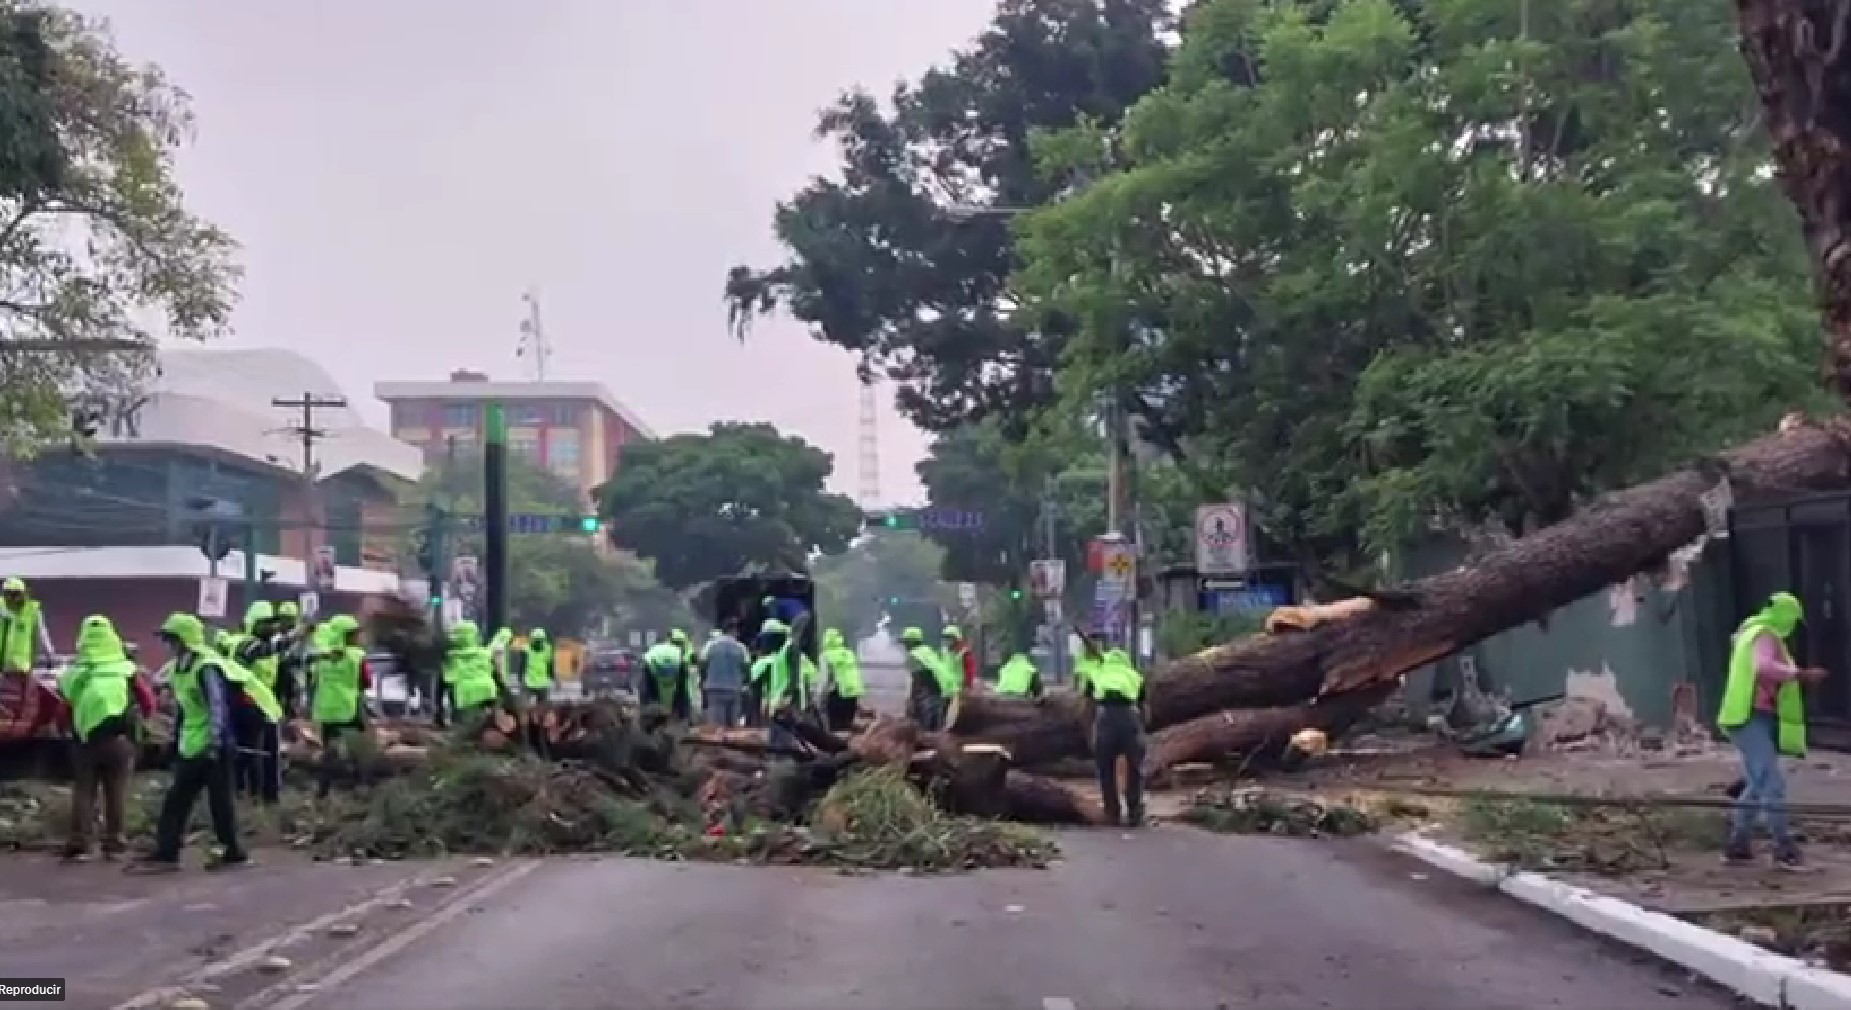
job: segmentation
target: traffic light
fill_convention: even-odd
[[[186,499],[185,505],[193,515],[192,532],[196,543],[205,557],[212,562],[222,561],[230,552],[243,525],[243,508],[238,503],[210,497],[197,496]]]
[[[1023,595],[1022,590],[1018,588],[1011,588],[1009,595],[1011,600],[1020,600]]]
[[[900,527],[901,523],[900,518],[897,514],[890,513],[885,516],[884,525],[890,529],[896,529]]]
[[[889,606],[898,606],[900,602],[899,597],[895,596],[888,599]]]
[[[598,533],[601,527],[600,519],[595,515],[587,515],[580,518],[580,528],[581,532],[588,535],[592,535]]]

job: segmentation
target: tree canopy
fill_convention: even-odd
[[[175,154],[193,125],[185,98],[155,67],[133,64],[118,51],[101,21],[61,8],[18,0],[3,0],[7,29],[0,33],[0,324],[6,333],[0,349],[0,434],[16,449],[68,434],[69,403],[91,393],[112,393],[147,370],[156,338],[195,340],[218,335],[228,320],[239,276],[231,238],[188,212],[173,174]],[[113,350],[99,342],[128,342],[129,350]]]
[[[687,624],[690,615],[678,596],[656,580],[648,564],[631,557],[601,555],[586,536],[570,534],[512,536],[509,541],[509,619],[519,628],[545,627],[555,635],[580,635],[595,629],[608,616],[619,628],[660,630]],[[427,471],[408,503],[419,508],[432,500],[443,502],[458,516],[481,516],[483,476],[481,453],[463,453]],[[518,457],[508,459],[508,496],[510,511],[571,516],[586,512],[582,497],[572,485],[548,471]],[[483,554],[482,534],[465,530],[455,523],[448,550],[450,556]]]
[[[624,448],[615,478],[597,490],[601,513],[617,543],[654,562],[656,575],[671,588],[684,589],[755,566],[803,571],[814,553],[840,553],[860,529],[861,513],[848,498],[825,489],[834,464],[829,454],[798,437],[783,435],[770,424],[721,422],[704,434],[680,434],[661,440],[632,443]]]
[[[815,338],[857,353],[865,370],[898,380],[897,404],[910,420],[934,432],[992,415],[1019,421],[1050,396],[1061,349],[1058,326],[1023,326],[1007,287],[1014,260],[1010,228],[1003,216],[959,213],[967,208],[1011,209],[1043,203],[1067,184],[1037,174],[1028,143],[1033,132],[1088,121],[1109,123],[1164,79],[1165,51],[1160,38],[1172,20],[1165,0],[1003,0],[987,32],[945,65],[894,89],[885,105],[869,90],[852,90],[822,114],[816,133],[836,144],[841,157],[840,179],[818,178],[775,211],[775,230],[790,260],[769,270],[734,267],[725,286],[734,320],[742,329],[755,316],[781,308],[809,326]]]
[[[1625,4],[1585,0],[1532,5],[1526,32],[1517,5],[1466,0],[1204,1],[1190,10],[1166,85],[1138,102],[1115,129],[1089,124],[1037,138],[1043,173],[1059,177],[1112,158],[1092,184],[1021,221],[1019,288],[1031,313],[1075,324],[1060,378],[1074,391],[1111,391],[1135,400],[1170,446],[1213,466],[1258,507],[1258,524],[1304,559],[1351,558],[1444,528],[1524,529],[1558,519],[1593,496],[1713,451],[1814,398],[1821,340],[1792,213],[1771,180],[1752,90],[1737,59],[1729,5],[1721,0]]]
[[[840,630],[852,642],[871,636],[888,610],[888,600],[947,602],[948,594],[940,578],[943,550],[917,532],[909,530],[878,530],[856,540],[846,551],[819,559],[812,569],[818,596],[817,610],[826,625]]]

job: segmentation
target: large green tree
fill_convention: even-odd
[[[834,464],[829,454],[798,437],[783,435],[770,424],[722,422],[703,434],[685,434],[625,446],[616,477],[598,490],[601,512],[617,542],[654,562],[657,575],[670,587],[684,589],[758,565],[803,571],[814,554],[840,552],[861,527],[861,513],[848,498],[825,489]]]
[[[1734,42],[1728,0],[1562,0],[1524,5],[1520,0],[1206,0],[1190,10],[1168,85],[1140,102],[1113,131],[1088,125],[1039,139],[1044,171],[1057,178],[1112,158],[1093,185],[1022,222],[1020,290],[1044,316],[1078,322],[1061,377],[1068,396],[1120,390],[1149,407],[1161,433],[1225,467],[1218,474],[1251,497],[1263,530],[1305,559],[1340,563],[1443,527],[1523,529],[1559,518],[1590,497],[1722,446],[1814,396],[1820,337],[1791,213],[1773,184],[1746,74],[1727,54]]]
[[[15,450],[67,435],[72,401],[119,395],[147,372],[155,339],[201,339],[221,333],[230,315],[238,272],[231,259],[236,246],[224,233],[188,212],[174,176],[174,154],[192,129],[185,97],[152,66],[134,64],[118,52],[102,21],[47,4],[0,0],[7,27],[0,31],[0,333],[0,434]]]
[[[725,287],[736,325],[781,308],[809,326],[814,337],[856,353],[865,369],[897,380],[899,409],[929,431],[996,414],[1018,422],[1050,397],[1061,345],[1059,325],[1026,326],[1016,317],[1007,282],[1015,258],[1006,217],[958,213],[968,207],[1016,208],[1044,203],[1067,184],[1037,175],[1028,142],[1033,131],[1089,120],[1114,123],[1126,107],[1162,81],[1166,53],[1161,37],[1172,20],[1166,0],[1002,0],[988,30],[947,64],[894,89],[886,104],[866,90],[852,91],[823,113],[816,132],[840,149],[840,179],[818,178],[777,209],[773,226],[790,259],[768,271],[734,267]]]
[[[689,615],[678,596],[658,582],[646,562],[619,554],[614,556],[598,553],[588,537],[569,532],[549,535],[517,535],[509,538],[509,618],[518,628],[545,627],[555,635],[575,636],[596,630],[607,616],[621,628],[658,629],[686,622]],[[482,515],[483,469],[480,453],[461,453],[428,471],[408,499],[408,515],[421,519],[426,502],[442,502],[457,516],[447,549],[450,556],[483,554],[480,530],[460,518]],[[510,511],[571,517],[586,512],[582,497],[570,483],[516,456],[508,461],[508,496]],[[413,553],[423,532],[421,527],[411,534]]]

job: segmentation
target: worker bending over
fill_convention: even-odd
[[[1026,653],[1018,651],[1009,658],[998,671],[997,693],[1007,696],[1040,698],[1043,693],[1043,684],[1034,663]]]
[[[645,652],[643,659],[644,673],[640,702],[644,705],[657,705],[668,709],[674,721],[687,721],[688,707],[686,696],[687,672],[687,653],[672,637],[658,642]]]
[[[479,715],[493,707],[500,694],[496,680],[493,659],[489,649],[481,643],[479,628],[474,621],[460,620],[449,628],[449,647],[445,655],[443,670],[443,684],[450,694],[450,708],[457,718]]]
[[[1144,811],[1141,765],[1145,755],[1144,731],[1148,712],[1145,680],[1124,651],[1114,649],[1103,652],[1088,678],[1089,693],[1087,697],[1097,772],[1107,823],[1137,826],[1143,823]],[[1117,767],[1121,758],[1125,760],[1124,817],[1122,821]],[[1097,641],[1087,638],[1088,650],[1098,650]]]
[[[950,701],[957,696],[962,682],[961,675],[950,666],[943,654],[927,645],[922,630],[916,627],[909,627],[902,632],[901,643],[906,653],[909,679],[907,715],[927,732],[943,730]]]

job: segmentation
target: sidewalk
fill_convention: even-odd
[[[0,975],[67,978],[70,1007],[105,1010],[184,979],[248,968],[270,951],[264,945],[285,935],[372,913],[410,896],[442,875],[451,877],[459,889],[489,871],[466,860],[344,864],[317,862],[288,852],[261,851],[257,866],[209,875],[195,861],[181,874],[146,877],[125,875],[118,864],[63,865],[53,857],[36,854],[0,854]],[[433,903],[427,895],[418,907]]]
[[[1494,888],[1515,899],[1568,920],[1585,929],[1652,954],[1713,981],[1756,1005],[1794,1010],[1844,1010],[1851,1005],[1851,976],[1809,965],[1797,959],[1775,954],[1749,943],[1639,906],[1537,873],[1516,871],[1484,861],[1462,848],[1412,832],[1393,839],[1393,848],[1441,871]]]

